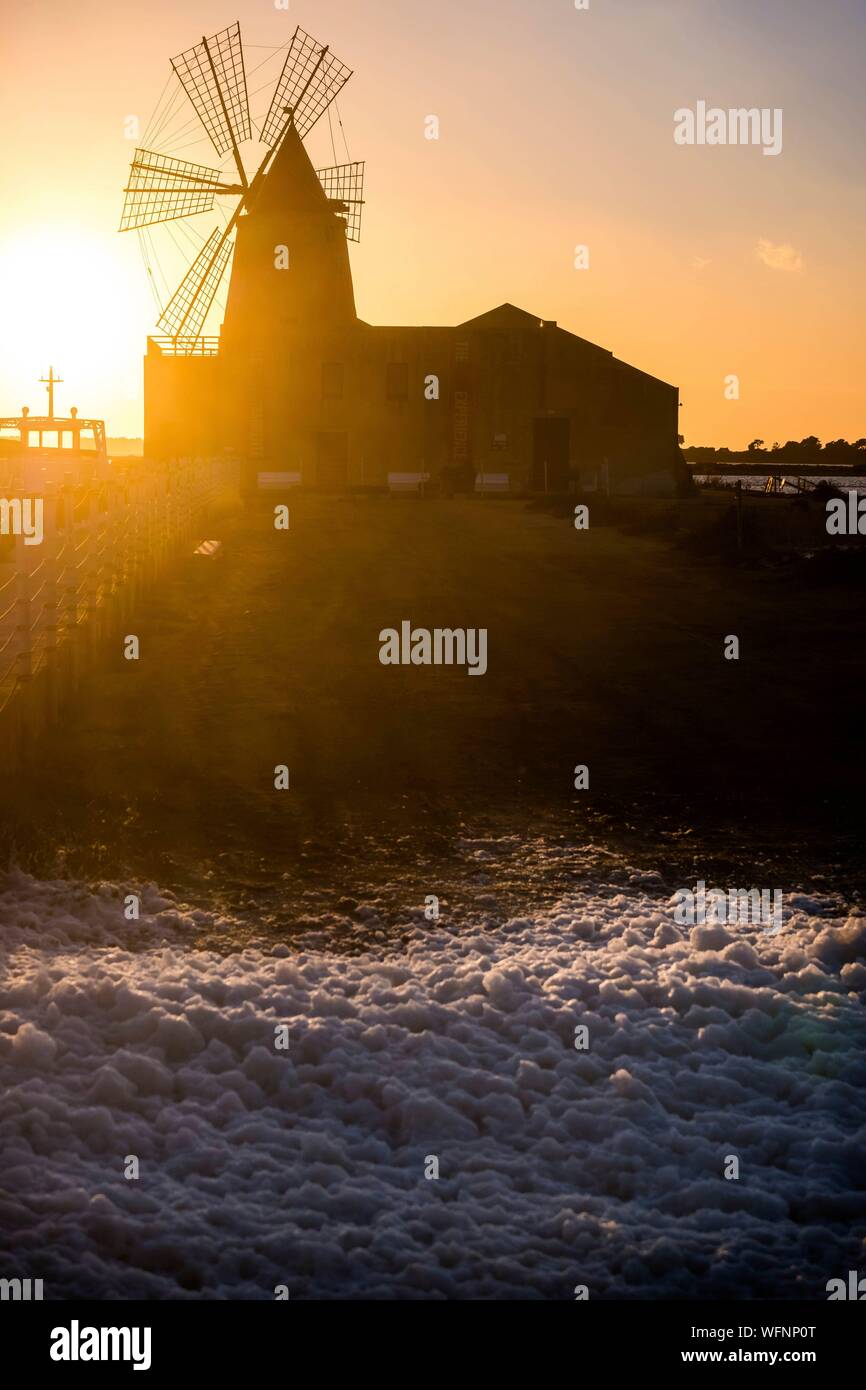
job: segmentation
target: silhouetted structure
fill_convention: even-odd
[[[236,145],[249,131],[240,33],[234,25],[173,62],[218,152],[233,150],[241,183],[228,185],[218,171],[174,161],[137,149],[123,220],[130,227],[206,210],[218,193],[240,198],[226,231],[212,233],[160,320],[170,336],[149,339],[145,364],[145,454],[156,458],[233,451],[249,462],[248,477],[265,470],[295,474],[307,487],[386,487],[390,475],[415,475],[450,489],[471,488],[480,474],[486,487],[559,491],[580,480],[616,491],[670,491],[681,468],[678,447],[678,389],[615,359],[611,353],[508,303],[454,327],[377,327],[357,318],[347,243],[357,237],[363,189],[361,164],[315,172],[302,141],[351,73],[325,49],[297,30],[262,132],[270,151],[249,182]],[[237,235],[225,317],[220,338],[199,333],[229,259],[233,227]]]

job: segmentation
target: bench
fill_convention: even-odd
[[[390,492],[415,492],[422,491],[430,478],[430,474],[426,472],[416,473],[389,472],[388,477],[388,487]]]
[[[507,493],[510,489],[510,479],[508,473],[478,473],[475,480],[475,491],[481,493]]]
[[[300,472],[259,472],[257,476],[259,490],[276,490],[302,485],[302,476]]]

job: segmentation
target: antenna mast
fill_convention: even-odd
[[[48,396],[48,419],[54,419],[54,385],[63,383],[63,379],[53,375],[53,367],[49,367],[49,376],[46,378],[40,378],[40,382],[46,384]]]

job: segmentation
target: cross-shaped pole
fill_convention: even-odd
[[[50,367],[48,378],[40,378],[40,382],[46,384],[48,395],[48,418],[54,418],[54,386],[63,382],[62,378],[55,377],[53,373],[53,367]]]

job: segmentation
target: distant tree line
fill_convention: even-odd
[[[746,450],[734,450],[709,446],[682,446],[685,459],[696,462],[718,462],[752,460],[758,462],[769,460],[787,462],[814,460],[820,455],[820,461],[829,464],[856,464],[866,462],[866,437],[852,442],[842,439],[822,443],[816,436],[810,436],[799,441],[790,440],[783,444],[775,441],[769,449],[765,445],[765,441],[761,439],[752,440]]]

